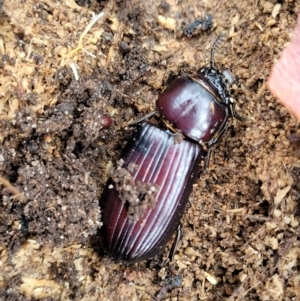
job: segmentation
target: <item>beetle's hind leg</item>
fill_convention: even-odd
[[[178,245],[182,235],[182,230],[181,232],[182,227],[181,223],[179,223],[176,230],[176,234],[171,247],[168,258],[166,259],[162,265],[164,266],[167,265],[170,269],[170,265],[173,262],[175,253],[178,247]]]
[[[174,258],[174,255],[176,251],[180,240],[182,235],[182,230],[181,232],[182,226],[180,222],[176,230],[176,235],[172,244],[171,251],[170,249],[169,259],[168,257],[169,262],[173,262]]]

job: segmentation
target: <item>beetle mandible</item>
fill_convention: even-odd
[[[128,143],[122,157],[122,161],[109,180],[100,201],[102,209],[102,227],[100,231],[102,244],[105,251],[117,261],[132,263],[149,259],[158,253],[164,247],[178,227],[181,218],[185,210],[193,184],[201,168],[201,162],[208,160],[211,147],[217,142],[224,132],[229,118],[234,117],[242,121],[244,119],[236,113],[234,102],[229,93],[225,75],[214,67],[214,53],[222,36],[221,34],[213,44],[211,51],[210,66],[200,68],[194,77],[180,77],[174,80],[158,97],[156,102],[157,110],[137,122],[137,129],[132,140]],[[146,120],[159,112],[161,122],[157,126]],[[182,138],[178,141],[178,131]]]

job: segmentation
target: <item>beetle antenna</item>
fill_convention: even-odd
[[[216,50],[217,50],[219,46],[222,42],[225,35],[225,32],[221,32],[221,33],[217,38],[213,44],[211,50],[210,67],[211,68],[215,67],[214,66],[214,54]]]

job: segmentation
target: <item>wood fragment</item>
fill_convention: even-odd
[[[27,200],[26,199],[23,193],[22,193],[16,188],[6,179],[1,176],[0,177],[0,184],[1,184],[7,188],[14,196],[14,198],[18,199],[23,202]]]
[[[99,26],[102,26],[106,20],[108,15],[113,8],[115,3],[115,1],[114,0],[110,0],[105,8],[102,12],[97,15],[93,16],[92,20],[90,22],[86,27],[82,34],[80,36],[78,42],[77,47],[76,47],[65,55],[64,56],[61,62],[61,66],[65,65],[65,59],[67,59],[71,57],[76,53],[81,50],[84,50],[83,40],[84,38],[97,21]]]

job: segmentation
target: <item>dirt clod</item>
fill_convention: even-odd
[[[120,159],[117,163],[117,168],[111,170],[110,175],[114,183],[116,191],[117,191],[122,202],[129,204],[128,211],[128,217],[130,222],[134,222],[138,220],[142,217],[146,210],[155,206],[156,202],[156,195],[159,189],[159,186],[153,183],[136,181],[135,182],[134,175],[138,169],[138,166],[134,164],[129,164],[126,168],[124,165],[124,161]]]

